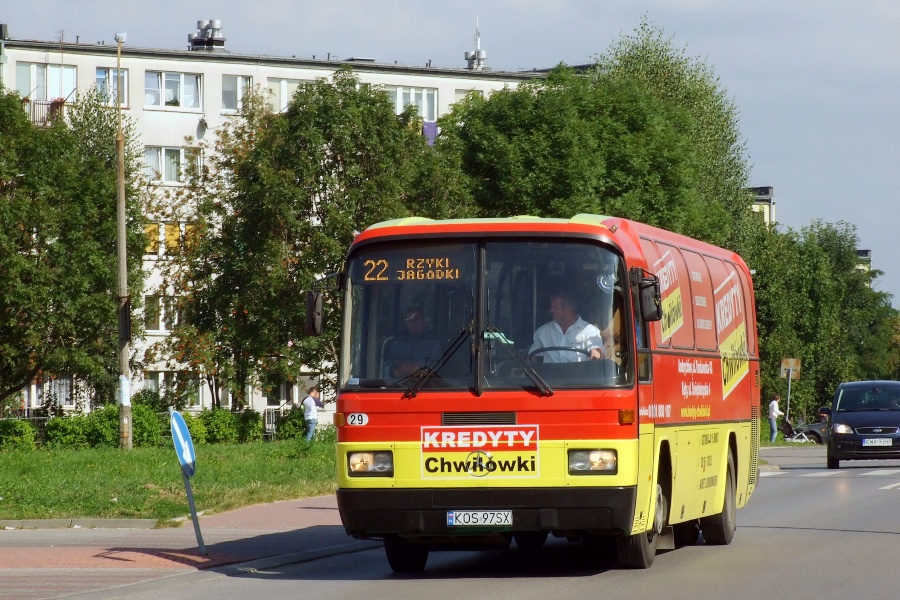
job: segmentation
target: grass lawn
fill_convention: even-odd
[[[190,514],[180,466],[173,447],[137,448],[130,451],[108,448],[77,450],[58,450],[0,451],[0,519],[85,518],[149,518],[163,521]],[[336,487],[334,441],[287,440],[242,444],[196,445],[196,470],[191,483],[198,511],[217,512],[253,504],[332,493]]]

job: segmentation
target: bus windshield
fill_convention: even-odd
[[[621,257],[609,248],[588,240],[543,241],[513,238],[489,241],[455,241],[451,243],[391,243],[363,246],[348,262],[340,384],[343,389],[370,390],[534,389],[547,396],[558,389],[588,389],[630,384],[629,347],[625,271]]]

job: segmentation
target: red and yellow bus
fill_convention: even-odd
[[[431,550],[511,545],[536,550],[550,534],[575,541],[614,536],[620,563],[629,568],[649,568],[657,550],[694,543],[727,544],[733,539],[736,509],[745,506],[758,481],[760,381],[754,301],[749,269],[737,254],[696,240],[625,219],[579,214],[569,220],[528,217],[444,221],[410,218],[375,224],[355,238],[339,278],[343,309],[336,413],[339,511],[347,533],[360,539],[383,539],[389,564],[397,572],[421,572]],[[551,303],[561,297],[576,311],[584,331],[602,334],[602,343],[575,341],[548,348],[538,342],[534,331],[551,320]],[[315,307],[322,294],[311,293],[308,330],[322,330]],[[406,354],[418,354],[416,370],[397,370]],[[406,325],[414,318],[421,321],[415,333]]]

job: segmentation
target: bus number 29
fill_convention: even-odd
[[[346,415],[346,424],[353,426],[362,426],[368,424],[368,415],[364,413],[350,413]]]

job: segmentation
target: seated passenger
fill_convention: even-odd
[[[617,307],[614,311],[613,317],[609,322],[606,328],[602,330],[601,334],[604,341],[604,355],[618,364],[622,363],[622,337],[624,333],[622,330],[622,311]]]
[[[406,333],[391,340],[385,353],[385,359],[391,364],[391,374],[395,377],[405,377],[411,375],[421,368],[434,363],[438,357],[440,350],[440,345],[436,339],[426,337],[426,320],[422,309],[418,307],[411,307],[404,314],[404,322],[407,329]]]
[[[533,357],[543,357],[543,362],[552,363],[578,362],[587,360],[604,358],[604,342],[600,330],[580,317],[574,296],[568,292],[557,292],[552,296],[550,309],[552,320],[538,328],[534,334],[533,343],[529,351],[529,355],[542,348],[561,347],[583,350],[583,352],[560,350],[551,350],[536,353]]]

